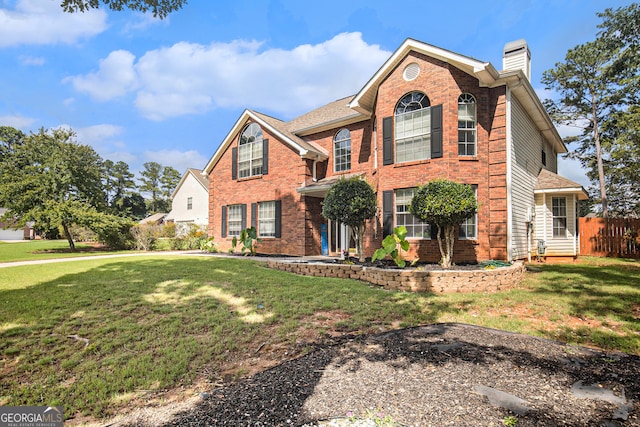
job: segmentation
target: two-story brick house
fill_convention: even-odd
[[[243,112],[204,169],[209,177],[209,233],[223,250],[244,227],[255,226],[262,240],[259,252],[295,255],[335,254],[352,246],[347,227],[327,221],[321,214],[323,197],[330,186],[342,177],[360,176],[372,185],[378,197],[379,215],[368,223],[363,251],[369,257],[395,225],[406,225],[411,243],[411,258],[417,253],[422,260],[438,262],[440,254],[430,226],[417,221],[407,210],[414,188],[435,178],[445,178],[474,186],[480,206],[477,216],[461,224],[454,262],[525,258],[535,252],[538,239],[546,241],[547,255],[575,256],[578,251],[576,217],[578,200],[587,197],[581,186],[557,175],[557,155],[567,150],[529,81],[530,51],[523,40],[505,45],[503,71],[497,71],[493,65],[408,38],[356,95],[337,100],[287,122],[248,109]]]

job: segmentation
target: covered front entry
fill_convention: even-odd
[[[359,176],[362,174],[350,174],[352,175],[336,176],[322,179],[308,183],[304,186],[297,189],[297,192],[305,196],[307,215],[307,227],[311,227],[314,231],[309,234],[321,240],[318,243],[310,246],[320,249],[323,247],[322,238],[322,229],[326,225],[326,235],[328,251],[322,253],[331,257],[348,255],[350,248],[356,247],[351,228],[339,222],[328,220],[321,215],[321,203],[330,187],[340,179],[355,176]]]
[[[328,220],[329,225],[328,229],[329,233],[328,237],[329,245],[329,255],[334,256],[341,256],[344,254],[348,254],[350,248],[356,244],[353,241],[350,227],[341,223]]]

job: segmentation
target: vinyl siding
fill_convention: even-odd
[[[535,209],[534,190],[539,172],[542,166],[542,150],[545,142],[543,137],[518,101],[512,96],[511,108],[512,126],[511,173],[512,171],[511,196],[512,211],[511,222],[511,258],[516,259],[522,259],[527,257],[527,225],[526,227],[528,209]],[[547,167],[552,161],[555,165],[554,155],[547,145]]]
[[[188,229],[188,224],[193,223],[200,226],[205,230],[208,223],[208,190],[201,185],[193,175],[189,174],[184,181],[172,200],[172,209],[169,217],[175,221],[176,225],[181,224],[185,226],[180,229]],[[187,209],[188,198],[192,196],[192,209]]]
[[[545,240],[546,248],[546,256],[575,256],[577,253],[578,239],[576,227],[576,198],[575,194],[567,194],[560,193],[556,194],[537,194],[535,198],[536,200],[536,217],[535,226],[536,244],[539,239]],[[553,237],[553,224],[552,197],[566,197],[567,219],[567,232],[566,237]]]

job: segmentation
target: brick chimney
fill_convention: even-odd
[[[503,52],[503,71],[516,70],[521,69],[530,82],[531,66],[531,55],[526,40],[522,39],[514,41],[505,44]]]

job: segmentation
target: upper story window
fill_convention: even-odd
[[[243,131],[240,136],[238,150],[238,176],[241,178],[263,174],[263,135],[261,127],[256,123],[250,123]]]
[[[346,171],[351,169],[351,142],[350,131],[347,129],[342,129],[334,137],[334,172]]]
[[[428,98],[424,93],[415,91],[409,93],[400,99],[395,109],[395,125],[394,129],[395,139],[395,163],[426,159],[430,158],[431,150],[431,119],[430,102]]]
[[[461,156],[475,156],[476,154],[477,119],[476,112],[476,99],[470,94],[466,93],[459,96],[458,101],[458,154]]]
[[[193,206],[193,197],[188,197],[187,200],[187,210],[191,210]]]

